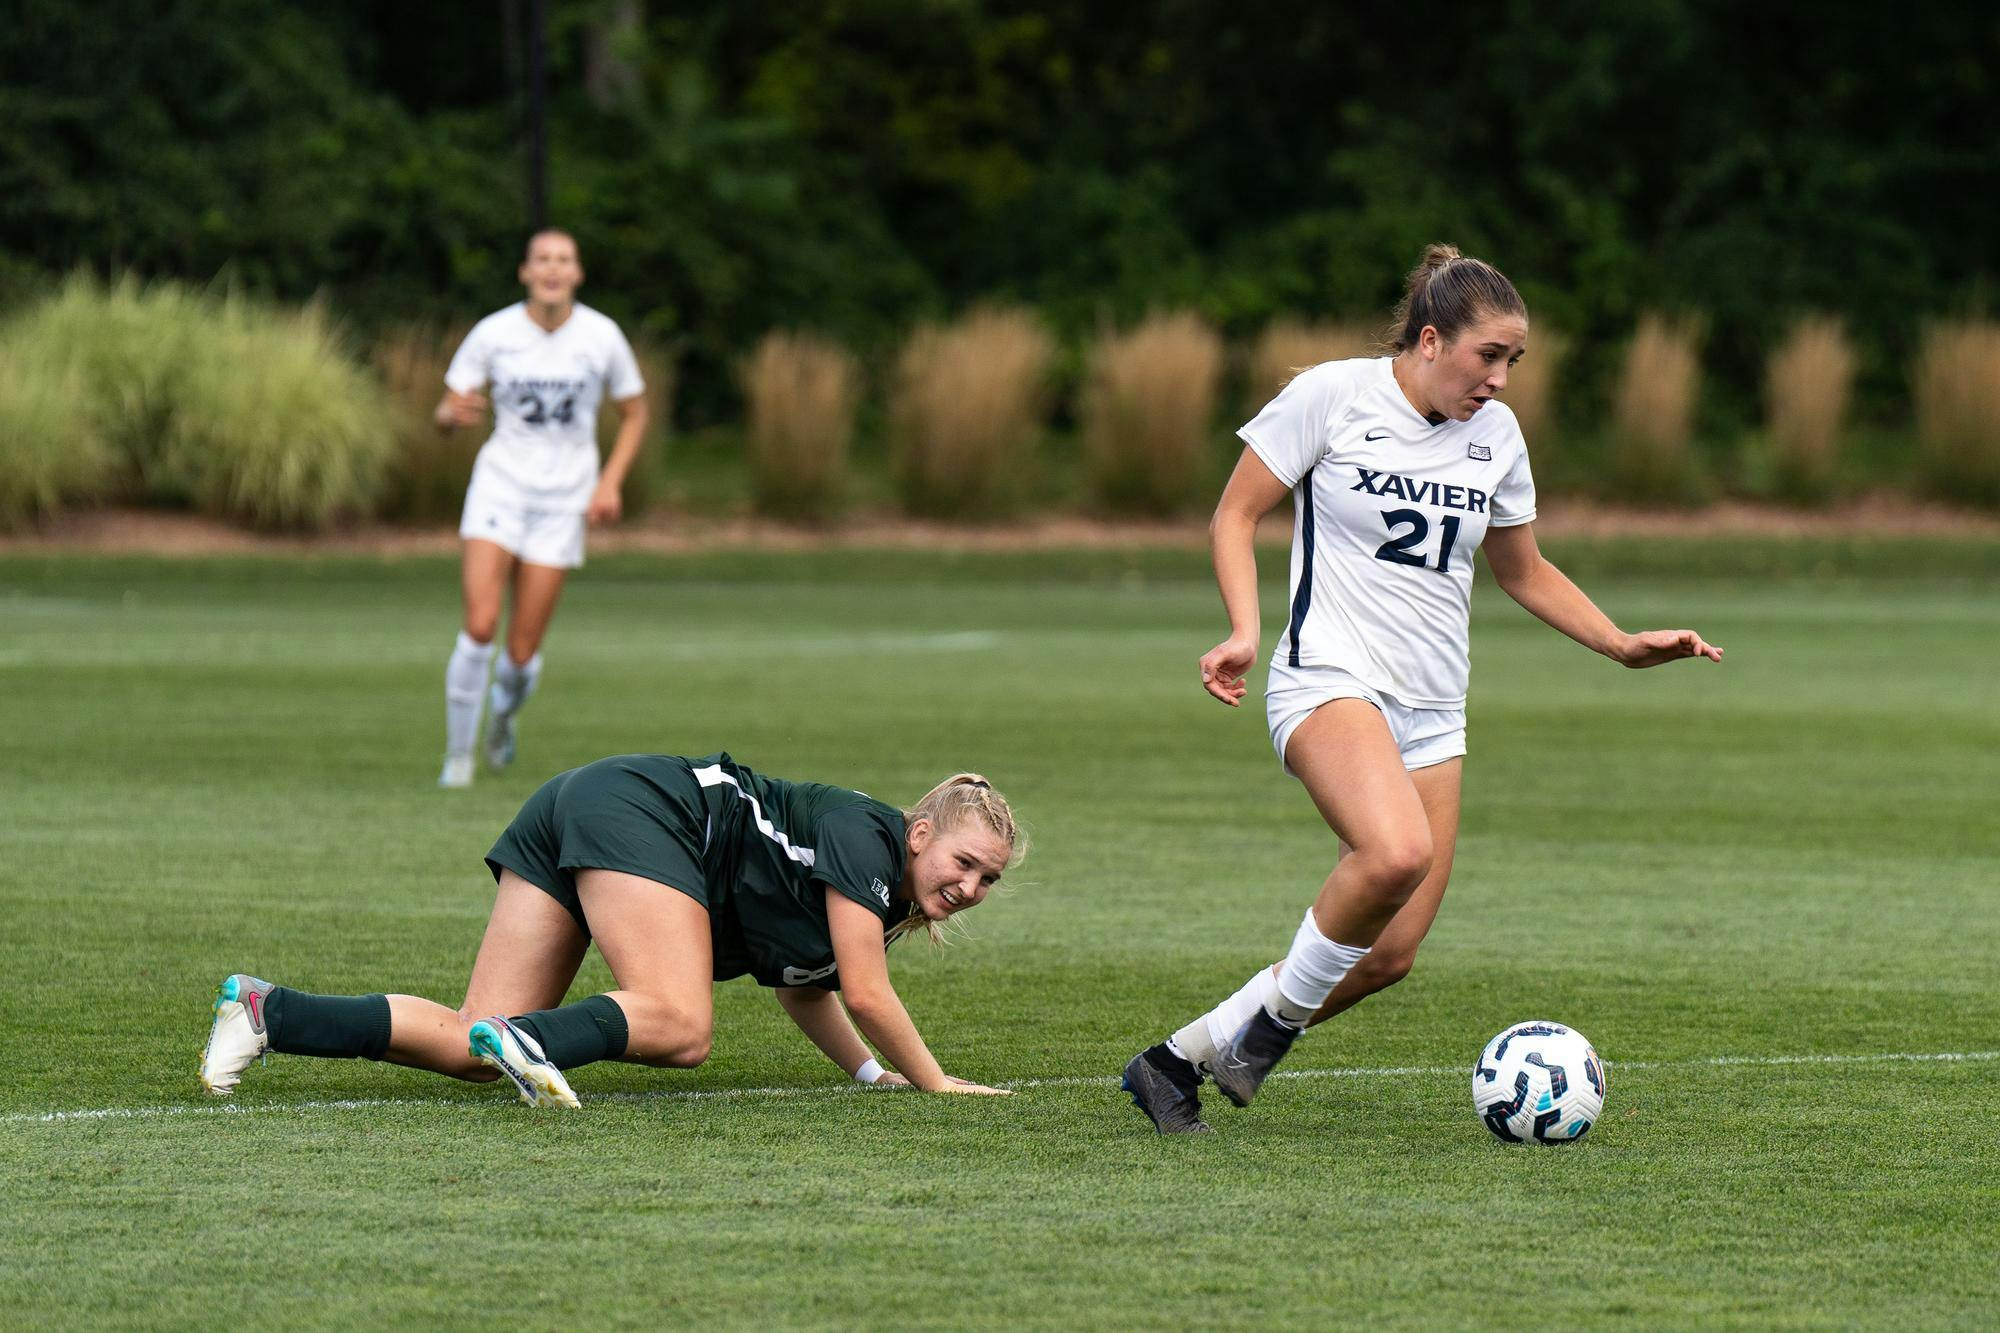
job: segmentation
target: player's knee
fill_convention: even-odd
[[[708,1034],[686,1038],[672,1050],[666,1063],[672,1068],[694,1068],[705,1062],[711,1052],[712,1040]]]
[[[491,644],[498,630],[500,616],[499,607],[490,608],[468,608],[465,613],[463,628],[468,637],[482,645]]]
[[[1431,869],[1433,858],[1433,846],[1427,830],[1421,830],[1388,839],[1379,846],[1371,849],[1368,858],[1371,880],[1382,897],[1400,904],[1420,885]]]
[[[1355,967],[1359,983],[1370,993],[1384,989],[1403,980],[1413,968],[1415,956],[1414,951],[1402,950],[1385,950],[1379,947],[1370,951]]]

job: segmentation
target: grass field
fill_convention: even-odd
[[[2000,1303],[2000,689],[2000,561],[1990,546],[1878,552],[1750,548],[1574,552],[1592,593],[1628,626],[1691,624],[1730,651],[1725,664],[1622,673],[1480,590],[1464,830],[1452,896],[1412,979],[1309,1037],[1251,1111],[1214,1107],[1215,1136],[1162,1141],[1115,1089],[1121,1063],[1283,949],[1333,850],[1303,793],[1276,769],[1258,707],[1231,715],[1200,696],[1193,663],[1221,626],[1201,560],[1183,555],[625,559],[594,562],[562,605],[515,771],[459,794],[435,791],[442,669],[457,611],[445,563],[159,562],[18,557],[0,563],[0,1196],[0,1325],[94,1325],[947,1327],[1370,1326],[1987,1327]],[[542,777],[609,752],[725,749],[758,768],[910,800],[951,769],[979,767],[1013,797],[1037,843],[1014,888],[969,917],[971,938],[941,953],[898,947],[897,984],[949,1071],[1018,1087],[1008,1100],[931,1097],[845,1085],[747,980],[720,987],[715,1056],[691,1073],[599,1066],[575,1074],[583,1113],[531,1113],[496,1091],[366,1063],[274,1058],[226,1109],[201,1099],[193,1077],[215,981],[238,968],[311,990],[460,994],[492,890],[479,856]],[[1605,1119],[1573,1149],[1505,1149],[1470,1114],[1469,1065],[1492,1031],[1533,1016],[1582,1027],[1613,1066]],[[608,984],[593,955],[574,994]]]

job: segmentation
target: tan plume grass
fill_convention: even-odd
[[[1842,437],[1857,361],[1841,319],[1820,315],[1801,319],[1767,361],[1766,410],[1768,433],[1781,486],[1802,498],[1822,496],[1830,490],[1839,466]]]
[[[387,517],[419,521],[440,521],[458,517],[474,460],[489,428],[485,425],[446,432],[435,425],[434,411],[444,392],[444,377],[452,355],[464,338],[465,328],[442,330],[430,325],[412,324],[391,329],[376,341],[371,359],[387,396],[395,440],[379,510]]]
[[[825,520],[838,510],[862,381],[856,359],[840,346],[809,332],[776,331],[766,334],[740,368],[747,409],[748,448],[754,505],[760,512],[782,518]]]
[[[1213,452],[1213,421],[1223,353],[1219,336],[1195,314],[1182,312],[1155,315],[1127,333],[1102,336],[1091,354],[1082,412],[1084,442],[1096,500],[1109,510],[1168,514],[1195,501],[1207,479]]]
[[[1939,323],[1927,331],[1911,374],[1922,463],[1926,482],[1940,494],[1953,499],[1989,506],[2000,505],[2000,325],[1988,320],[1968,319]]]
[[[318,530],[341,518],[371,512],[395,444],[390,412],[379,382],[350,358],[343,334],[322,305],[275,307],[231,295],[212,303],[208,324],[176,380],[175,401],[157,462],[162,481],[209,513],[270,529]]]
[[[93,386],[79,362],[63,348],[24,337],[12,330],[0,337],[0,363],[7,367],[0,379],[0,532],[50,517],[72,505],[101,498],[112,489],[123,460],[95,403],[102,386]]]
[[[1700,470],[1693,451],[1693,433],[1701,381],[1698,352],[1702,337],[1702,322],[1648,313],[1641,318],[1623,363],[1613,403],[1613,479],[1623,498],[1644,502],[1685,502],[1699,497]]]
[[[936,516],[982,517],[993,513],[1019,494],[1020,472],[1028,466],[1048,408],[1048,375],[1055,348],[1038,319],[1026,311],[990,308],[973,312],[952,326],[922,326],[911,337],[898,358],[889,402],[889,426],[895,483],[901,503],[909,513]]]
[[[1570,349],[1570,339],[1555,329],[1533,327],[1529,333],[1527,350],[1519,362],[1512,367],[1501,399],[1514,414],[1532,453],[1549,454],[1556,435],[1556,391],[1560,373]]]
[[[1342,323],[1311,323],[1294,319],[1276,319],[1257,338],[1250,351],[1247,381],[1246,410],[1253,415],[1301,371],[1324,362],[1369,356],[1375,353],[1374,337],[1370,329],[1363,325]]]

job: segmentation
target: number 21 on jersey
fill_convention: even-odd
[[[1375,551],[1376,558],[1393,563],[1421,568],[1430,567],[1441,573],[1450,573],[1453,550],[1461,526],[1457,515],[1446,515],[1440,522],[1441,538],[1434,567],[1424,554],[1412,550],[1424,544],[1429,535],[1431,521],[1423,512],[1410,508],[1399,508],[1381,513],[1390,538]]]

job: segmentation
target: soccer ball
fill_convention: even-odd
[[[1480,1055],[1471,1079],[1474,1107],[1483,1124],[1502,1142],[1556,1144],[1580,1140],[1600,1115],[1606,1091],[1605,1068],[1588,1040],[1580,1033],[1555,1022],[1531,1021],[1509,1026],[1490,1041]]]

